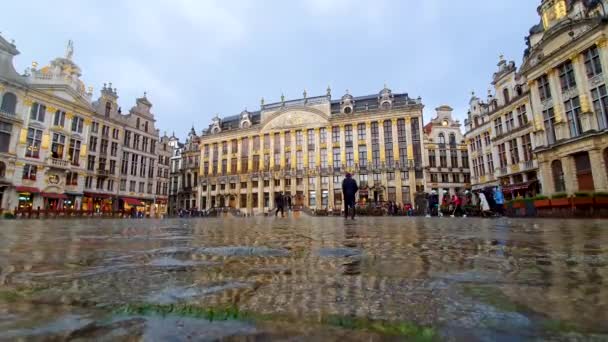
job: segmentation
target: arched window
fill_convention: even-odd
[[[0,161],[0,178],[4,178],[5,177],[6,169],[6,165],[5,163]]]
[[[475,116],[474,119],[475,127],[478,127],[480,124],[479,120],[479,116]]]
[[[139,129],[140,127],[140,120],[138,117],[136,120],[136,128]]]
[[[148,123],[146,120],[144,127],[145,132],[148,132]]]
[[[445,144],[445,138],[444,133],[439,133],[438,137],[439,141],[439,144]]]
[[[456,144],[456,138],[454,133],[450,133],[449,138],[449,143],[451,146],[455,146]]]
[[[112,103],[108,101],[107,103],[106,101],[105,110],[105,116],[110,116],[111,108],[112,108],[111,104]]]
[[[523,93],[522,87],[518,85],[516,88],[516,92],[517,96],[521,96]]]
[[[1,111],[5,113],[11,114],[15,114],[17,100],[16,95],[10,92],[7,92],[3,95],[0,110]]]
[[[554,160],[551,164],[553,179],[554,182],[555,192],[564,192],[565,190],[565,186],[564,175],[561,161],[559,160]]]
[[[509,92],[508,88],[504,88],[503,91],[503,95],[505,103],[505,104],[510,102]]]

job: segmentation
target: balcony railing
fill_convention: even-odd
[[[530,169],[534,168],[534,162],[533,160],[529,160],[524,162],[524,168],[526,169]]]
[[[508,169],[507,167],[503,167],[499,169],[499,173],[502,175],[506,175],[508,173]]]
[[[109,170],[102,169],[98,169],[97,172],[98,175],[101,176],[109,176]]]
[[[66,160],[56,158],[52,158],[52,157],[48,159],[48,164],[52,167],[65,168],[69,168],[70,166],[70,162]]]

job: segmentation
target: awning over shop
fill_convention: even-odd
[[[49,193],[43,192],[41,193],[42,197],[54,199],[68,199],[67,195],[66,195],[62,193]]]
[[[16,186],[16,191],[22,193],[31,193],[36,194],[40,193],[40,190],[38,188],[25,186]]]
[[[537,180],[534,180],[530,181],[521,183],[513,184],[507,186],[503,186],[502,188],[503,192],[512,192],[520,190],[528,189],[531,185],[537,182]]]
[[[143,206],[143,204],[141,200],[136,199],[127,197],[123,197],[122,199],[124,202],[125,203],[132,206]]]
[[[168,200],[165,198],[157,198],[156,201],[157,204],[166,204]]]
[[[86,197],[99,198],[111,198],[112,196],[111,194],[95,193],[88,192],[84,192],[84,196]]]
[[[83,193],[75,192],[66,191],[65,194],[71,196],[83,196]]]

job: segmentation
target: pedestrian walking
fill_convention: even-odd
[[[498,185],[494,190],[494,200],[496,204],[496,208],[498,213],[500,216],[504,216],[504,195],[502,191]]]
[[[486,197],[484,193],[480,191],[479,195],[480,203],[480,207],[482,212],[482,216],[486,216],[490,211],[490,207]]]
[[[355,215],[355,198],[358,191],[358,186],[356,180],[353,179],[351,173],[346,173],[345,178],[342,183],[342,188],[345,206],[345,218],[348,218],[349,208],[352,208],[352,213],[351,217],[354,221]]]
[[[282,192],[279,192],[275,197],[275,207],[276,205],[275,217],[277,216],[280,211],[281,213],[281,217],[284,217],[284,210],[285,198]]]

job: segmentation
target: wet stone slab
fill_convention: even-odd
[[[420,218],[362,218],[348,223],[338,218],[300,218],[238,218],[187,220],[92,220],[0,221],[0,340],[181,340],[304,339],[329,340],[377,340],[394,339],[490,341],[497,340],[608,340],[608,288],[608,222],[597,220],[540,220]]]

